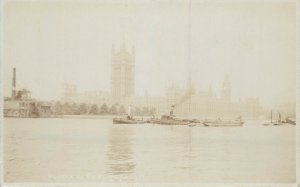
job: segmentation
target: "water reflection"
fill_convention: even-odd
[[[278,183],[295,181],[295,126],[265,127],[255,121],[241,128],[231,127],[219,127],[213,128],[198,126],[193,127],[181,126],[152,125],[148,124],[138,125],[112,125],[109,120],[65,119],[34,119],[22,120],[21,119],[5,119],[9,129],[6,133],[5,142],[6,151],[5,178],[7,182],[37,181],[44,182],[117,182],[160,183],[205,182],[224,183],[265,182]],[[51,163],[47,162],[50,158],[60,158]],[[62,133],[58,130],[62,128],[69,130]],[[47,176],[43,171],[47,168]]]
[[[163,164],[170,170],[174,171],[178,171],[178,173],[170,173],[168,177],[173,178],[171,182],[189,182],[191,178],[193,169],[195,164],[194,161],[197,156],[194,152],[193,147],[193,139],[192,128],[187,126],[171,126],[169,130],[167,138],[169,142],[163,146],[168,147],[169,147],[168,152],[167,150],[166,154],[169,154],[168,160]],[[161,179],[160,182],[166,181],[166,179]],[[180,173],[180,175],[177,174]]]
[[[107,174],[114,175],[129,175],[134,172],[135,165],[133,161],[133,157],[132,142],[134,133],[134,129],[127,126],[115,125],[114,125],[110,128],[109,132],[108,153],[107,152],[108,162],[108,169]]]

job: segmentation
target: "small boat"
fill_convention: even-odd
[[[134,119],[131,114],[131,106],[129,106],[128,109],[127,116],[123,118],[113,118],[113,124],[143,124],[147,122],[147,121],[140,119]]]
[[[205,122],[203,123],[205,127],[206,126],[211,126],[218,127],[222,127],[227,126],[225,127],[238,126],[242,126],[244,122],[240,122],[228,121],[224,121],[226,122],[222,121],[222,122],[217,121],[215,122]]]
[[[269,125],[273,126],[277,126],[286,125],[284,124],[289,123],[287,120],[289,119],[287,117],[285,122],[284,120],[283,122],[281,119],[281,115],[279,111],[278,114],[278,119],[277,121],[273,121],[273,112],[271,109],[270,117],[271,115],[270,119],[270,123],[266,123],[262,125],[266,126],[270,126]]]
[[[113,120],[113,124],[142,124],[146,123],[146,121],[138,119],[128,118],[128,117],[126,118],[114,118]]]
[[[273,122],[273,125],[277,126],[280,125],[284,125],[284,123],[285,122],[281,121],[281,115],[279,111],[278,113],[279,117],[277,121],[278,122]]]
[[[190,122],[193,123],[201,123],[200,120],[196,119],[191,119]]]
[[[227,127],[242,126],[244,123],[241,118],[240,116],[239,118],[238,118],[234,120],[222,120],[219,118],[218,120],[212,121],[205,121],[203,122],[204,126],[222,127]]]
[[[292,118],[287,117],[285,122],[292,125],[296,125],[296,120]]]
[[[284,125],[284,123],[280,122],[273,122],[272,125],[277,126]]]

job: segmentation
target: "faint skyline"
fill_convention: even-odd
[[[128,51],[135,45],[136,63],[136,95],[143,95],[147,89],[149,95],[164,95],[165,88],[172,83],[185,86],[190,69],[192,79],[198,89],[204,89],[208,90],[210,86],[219,93],[225,74],[229,75],[231,82],[233,99],[248,97],[259,97],[262,104],[270,106],[286,103],[295,103],[296,91],[296,9],[295,2],[288,2],[264,3],[260,1],[244,3],[235,2],[229,3],[212,3],[192,0],[191,19],[191,62],[188,66],[188,31],[189,5],[188,1],[149,1],[140,2],[136,1],[121,1],[113,3],[106,1],[48,1],[44,2],[32,1],[5,1],[4,9],[4,96],[10,96],[11,90],[12,67],[17,67],[17,85],[19,89],[26,87],[32,91],[33,96],[42,99],[59,99],[61,95],[62,85],[68,82],[78,85],[79,90],[110,90],[110,62],[111,48],[113,44],[117,47],[126,41]]]

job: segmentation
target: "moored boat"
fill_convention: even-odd
[[[224,121],[220,122],[206,122],[202,123],[205,125],[203,126],[209,126],[220,127],[224,126],[228,127],[233,126],[242,126],[243,124],[243,122],[235,122],[229,121],[223,122]]]
[[[129,106],[128,109],[127,116],[122,118],[113,118],[113,124],[143,124],[147,122],[148,121],[146,121],[142,119],[136,119],[132,117],[131,112],[131,106]]]
[[[296,125],[296,119],[287,117],[285,122],[292,125]]]
[[[114,118],[113,120],[113,124],[142,124],[146,123],[146,121],[138,119],[128,118]]]
[[[270,118],[270,123],[265,123],[262,125],[266,126],[270,126],[268,125],[275,126],[279,126],[287,124],[296,125],[296,121],[291,119],[292,118],[289,118],[287,117],[284,122],[284,120],[281,120],[281,114],[282,113],[278,112],[278,119],[274,121],[273,118],[273,113],[271,109]]]
[[[222,120],[219,118],[218,120],[212,121],[205,121],[203,122],[204,126],[222,127],[229,127],[238,126],[242,126],[244,123],[241,118],[240,116],[239,118],[238,118],[234,120]]]

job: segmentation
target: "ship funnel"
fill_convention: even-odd
[[[12,87],[12,97],[11,95],[12,99],[14,99],[16,98],[16,68],[13,68],[13,72]]]
[[[170,116],[174,116],[174,111],[175,105],[172,105],[171,108],[170,112]]]

